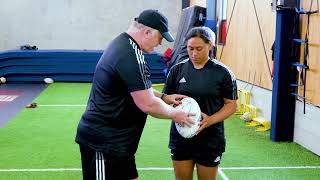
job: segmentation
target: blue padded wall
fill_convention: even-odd
[[[272,101],[271,124],[270,139],[273,141],[288,141],[293,142],[294,130],[295,101],[296,103],[295,97],[291,93],[293,92],[290,84],[294,82],[296,78],[296,74],[292,65],[298,57],[295,57],[293,51],[295,49],[294,46],[293,39],[296,38],[294,33],[292,33],[294,29],[298,29],[299,25],[298,23],[294,23],[294,19],[296,14],[294,9],[285,9],[281,10],[277,10],[276,23],[276,31],[275,44],[273,88],[272,91]]]
[[[8,82],[43,82],[43,78],[49,77],[58,82],[91,82],[95,68],[95,67],[103,52],[102,50],[12,50],[0,52],[0,77],[5,77]],[[154,53],[150,54],[146,54],[145,56],[150,68],[151,74],[151,79],[153,83],[164,83],[165,77],[163,70],[166,67],[161,55]]]

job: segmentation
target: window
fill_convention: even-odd
[[[217,24],[218,44],[223,45],[226,43],[227,27],[227,0],[217,0],[217,19]]]

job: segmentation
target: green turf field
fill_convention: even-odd
[[[81,83],[53,83],[34,101],[38,103],[39,107],[32,109],[24,109],[12,120],[0,130],[0,180],[44,180],[74,180],[81,179],[81,171],[80,156],[77,144],[74,141],[76,127],[85,107],[89,92],[91,84]],[[281,180],[286,179],[320,179],[320,157],[294,143],[277,143],[270,141],[268,133],[256,133],[254,129],[245,127],[244,123],[237,116],[233,116],[225,122],[227,141],[227,149],[222,158],[221,173],[217,179],[241,179],[245,180],[252,179],[277,179]],[[167,147],[170,121],[157,119],[149,117],[136,155],[137,165],[139,169],[139,176],[141,180],[170,180],[174,178],[169,152]]]

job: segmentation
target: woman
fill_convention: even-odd
[[[195,165],[197,169],[197,175],[199,180],[216,179],[218,168],[222,154],[225,150],[225,141],[223,121],[236,111],[237,90],[235,77],[228,67],[216,60],[209,57],[209,53],[213,46],[213,38],[207,28],[201,27],[195,27],[190,30],[186,37],[188,54],[189,58],[180,62],[172,67],[169,72],[164,89],[164,93],[168,94],[172,94],[176,93],[186,95],[195,99],[198,103],[202,112],[202,120],[196,136],[189,138],[184,138],[178,133],[174,123],[171,124],[169,148],[171,149],[171,156],[173,163],[176,179],[183,180],[192,180],[194,167]]]

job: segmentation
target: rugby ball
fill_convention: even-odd
[[[0,82],[4,84],[5,82],[6,84],[6,78],[5,77],[1,77],[0,80]]]
[[[244,112],[242,116],[242,119],[245,121],[250,121],[251,119],[250,118],[250,114],[251,116],[250,112]]]
[[[44,82],[48,84],[52,84],[54,82],[52,78],[44,78]]]
[[[182,98],[181,104],[176,107],[176,109],[180,109],[186,112],[195,114],[195,116],[193,116],[195,123],[190,127],[186,126],[186,125],[184,126],[176,122],[175,121],[175,126],[180,135],[185,138],[190,138],[194,136],[197,130],[200,126],[201,116],[201,112],[200,108],[198,104],[193,98],[188,97],[183,99]]]

